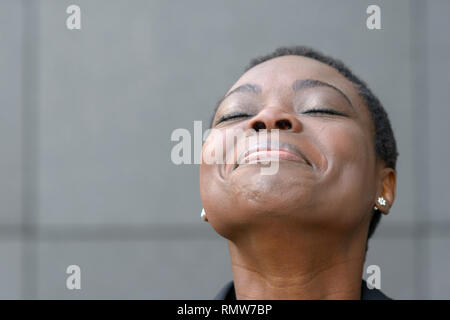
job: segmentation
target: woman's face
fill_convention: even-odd
[[[350,233],[358,227],[367,228],[376,196],[378,167],[374,150],[374,126],[367,108],[351,82],[334,69],[325,64],[309,58],[297,56],[284,56],[269,60],[250,69],[234,84],[220,104],[214,118],[213,127],[224,135],[211,135],[206,139],[202,151],[203,158],[208,148],[226,144],[224,138],[234,132],[256,132],[257,128],[279,129],[279,142],[294,145],[304,156],[307,162],[279,159],[277,173],[272,175],[261,174],[262,165],[258,163],[243,164],[236,167],[236,163],[217,163],[209,164],[202,162],[200,170],[200,189],[202,201],[209,222],[218,233],[231,240],[246,232],[275,225],[298,230],[310,230],[317,228],[323,232]],[[247,114],[224,121],[219,120],[235,112]],[[242,135],[240,139],[249,139]]]

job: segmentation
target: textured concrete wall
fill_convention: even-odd
[[[199,165],[175,166],[170,160],[172,130],[179,128],[193,129],[193,120],[209,121],[216,101],[232,85],[250,59],[282,45],[307,44],[341,59],[366,81],[384,104],[391,118],[399,149],[397,198],[390,214],[384,217],[370,245],[367,263],[381,266],[383,292],[395,298],[450,298],[450,278],[446,274],[450,266],[450,217],[447,202],[450,188],[449,151],[448,144],[450,41],[446,34],[450,24],[446,15],[450,10],[448,1],[283,1],[248,0],[244,1],[183,1],[75,1],[82,9],[82,30],[70,31],[65,27],[66,9],[73,1],[9,1],[0,2],[0,167],[0,298],[190,298],[212,298],[221,286],[232,277],[226,241],[199,219],[201,206],[198,183]],[[75,263],[82,268],[82,291],[68,291],[65,286],[65,267]],[[382,30],[371,31],[366,28],[366,9],[369,4],[379,4],[382,11]]]

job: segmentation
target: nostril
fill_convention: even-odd
[[[261,129],[266,129],[266,127],[265,123],[261,121],[258,121],[253,125],[253,129],[256,131],[263,130]]]
[[[290,121],[285,119],[283,120],[278,120],[276,123],[276,127],[282,130],[287,130],[292,128],[292,125]]]

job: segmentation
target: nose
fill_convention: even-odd
[[[302,125],[296,116],[292,114],[285,111],[278,107],[267,107],[262,110],[253,118],[247,124],[246,129],[253,129],[256,131],[263,129],[270,130],[275,129],[292,131],[293,132],[300,132],[302,129]]]

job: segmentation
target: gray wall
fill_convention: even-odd
[[[170,161],[171,133],[175,128],[186,128],[193,132],[193,120],[203,120],[206,128],[216,101],[233,83],[251,58],[271,51],[279,45],[307,44],[343,60],[368,83],[384,104],[390,116],[399,148],[397,199],[390,214],[383,218],[375,236],[370,242],[367,263],[380,265],[382,273],[382,290],[393,298],[450,298],[450,217],[447,202],[450,188],[449,107],[450,41],[446,31],[450,29],[450,2],[446,1],[296,1],[247,0],[243,1],[149,1],[98,1],[76,0],[32,1],[0,0],[0,298],[63,298],[210,299],[232,277],[226,241],[200,220],[199,165],[176,166]],[[65,25],[67,5],[78,4],[82,11],[82,31],[68,31]],[[66,266],[78,264],[82,270],[82,289],[70,291],[65,288]],[[368,4],[379,4],[382,11],[382,30],[370,31],[365,25]]]

